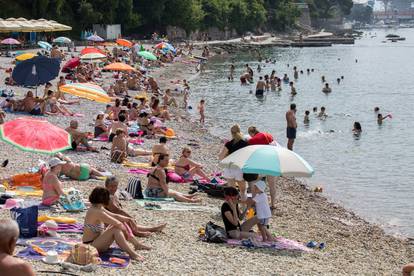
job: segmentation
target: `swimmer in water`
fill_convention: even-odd
[[[327,93],[331,93],[332,91],[332,89],[330,88],[328,83],[325,83],[325,86],[322,90],[322,92]]]
[[[344,80],[344,76],[341,76],[341,80]]]
[[[287,83],[289,82],[289,78],[287,74],[284,74],[283,81]]]
[[[309,125],[310,120],[309,117],[310,112],[307,110],[306,109],[304,119],[304,123],[305,125]]]
[[[379,107],[375,107],[374,110],[375,113],[377,113],[381,110],[380,109]]]
[[[295,66],[293,67],[294,73],[294,79],[298,79],[299,75],[298,74],[297,67]]]
[[[308,67],[307,72],[308,76],[310,73],[310,69]]]
[[[260,64],[257,66],[257,71],[259,74],[262,70]]]
[[[313,112],[316,116],[317,115],[318,109],[317,107],[313,107]]]
[[[362,128],[360,123],[358,122],[354,122],[353,130],[352,130],[354,134],[354,135],[358,135],[362,132]]]
[[[328,116],[325,111],[326,110],[324,106],[322,106],[320,111],[317,117],[321,119],[326,119],[327,116],[328,118]]]
[[[311,72],[314,72],[314,68],[313,69],[312,67]]]
[[[291,89],[291,93],[292,95],[296,95],[297,94],[296,89],[294,86],[294,83],[291,81],[289,84]]]
[[[337,83],[340,84],[341,80],[340,78],[337,78]]]
[[[326,82],[325,76],[322,76],[321,79],[322,82]]]
[[[303,74],[304,73],[303,70],[300,70],[300,74]]]
[[[378,125],[382,125],[382,123],[385,119],[389,118],[392,118],[391,114],[389,114],[385,116],[383,116],[380,112],[377,116],[377,121]]]
[[[234,77],[234,74],[235,68],[234,64],[231,64],[230,67],[230,71],[229,80],[232,81],[233,81]]]

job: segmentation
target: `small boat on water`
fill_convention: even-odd
[[[394,34],[390,34],[386,35],[386,38],[398,38],[401,36]]]

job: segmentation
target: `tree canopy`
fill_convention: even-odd
[[[123,33],[127,34],[140,33],[149,33],[153,31],[163,32],[167,26],[179,26],[187,31],[198,30],[205,30],[211,27],[215,27],[221,30],[234,29],[240,34],[250,31],[261,30],[284,30],[294,25],[296,20],[300,16],[300,12],[295,4],[296,0],[156,0],[26,0],[0,0],[0,17],[4,18],[13,17],[25,17],[31,19],[45,18],[54,20],[72,26],[75,32],[92,27],[92,24],[122,24]],[[318,16],[328,16],[333,6],[337,7],[346,13],[352,6],[352,0],[306,0],[315,8],[313,12]]]

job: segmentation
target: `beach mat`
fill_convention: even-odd
[[[261,236],[256,237],[258,241],[257,245],[251,246],[251,243],[247,242],[245,241],[247,240],[239,240],[231,239],[227,240],[227,245],[232,246],[236,246],[248,248],[265,248],[273,250],[285,250],[290,251],[309,252],[313,252],[313,250],[307,247],[303,244],[299,242],[292,240],[287,239],[283,237],[278,237],[276,238],[277,240],[273,242],[264,242],[260,241],[262,240]]]
[[[168,211],[187,211],[210,212],[217,212],[218,210],[217,208],[206,206],[201,205],[193,203],[189,203],[165,201],[155,201],[146,199],[142,199],[140,200],[136,200],[137,204],[142,207],[143,207],[147,210]]]
[[[59,229],[55,230],[59,233],[83,233],[83,224],[79,223],[70,224],[66,223],[57,223]],[[44,222],[38,222],[38,227],[40,227],[43,223]]]
[[[152,164],[141,162],[137,162],[127,161],[123,163],[123,166],[133,168],[147,169],[151,169],[154,168],[150,165]],[[173,165],[171,164],[167,167],[166,167],[167,169],[172,170],[174,169]]]
[[[46,252],[51,250],[55,250],[58,254],[61,260],[65,259],[69,256],[71,248],[77,243],[81,243],[81,239],[55,238],[51,238],[35,237],[37,238],[25,239],[19,239],[17,242],[18,245],[25,246],[25,248],[17,253],[17,257],[25,259],[36,260],[40,261],[44,256],[39,253],[33,249],[33,246],[41,249]],[[129,256],[118,248],[111,247],[107,252],[101,253],[99,257],[102,259],[102,263],[100,265],[104,267],[117,268],[125,268],[129,265],[130,261]],[[116,264],[109,262],[109,258],[114,257],[125,259],[123,260],[127,261],[123,264]]]

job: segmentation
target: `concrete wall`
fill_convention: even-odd
[[[93,31],[99,36],[105,39],[106,40],[114,40],[121,36],[121,26],[120,24],[110,25],[106,25],[94,24],[93,27]]]

